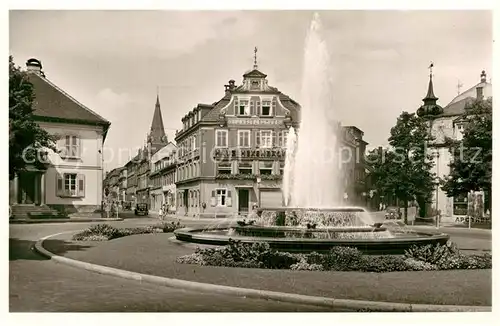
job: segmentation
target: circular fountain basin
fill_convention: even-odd
[[[297,252],[320,252],[327,251],[336,246],[354,247],[365,253],[372,254],[402,254],[406,250],[413,246],[444,244],[449,240],[449,235],[441,233],[416,231],[406,227],[395,227],[381,223],[374,223],[374,225],[319,226],[308,223],[307,227],[302,226],[272,225],[255,225],[240,221],[233,225],[221,227],[201,228],[186,228],[175,230],[174,233],[177,240],[194,243],[226,246],[230,240],[246,243],[268,243],[271,248],[282,251]],[[312,212],[316,218],[319,211],[329,222],[334,214],[341,214],[345,220],[345,214],[358,213],[367,213],[363,208],[307,209],[281,208],[259,209],[260,214],[264,212],[274,212],[274,218],[282,213],[305,214]],[[353,224],[360,222],[348,217],[347,221]]]

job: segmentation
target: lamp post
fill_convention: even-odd
[[[261,177],[259,176],[257,176],[256,180],[257,184],[258,194],[258,207],[261,207],[261,190],[260,192]]]
[[[439,229],[440,219],[439,201],[439,158],[440,156],[438,148],[435,153],[435,155],[437,159],[436,165],[437,171],[437,173],[436,178],[437,176],[436,185],[436,228]]]

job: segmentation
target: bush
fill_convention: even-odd
[[[395,256],[389,255],[387,256],[363,256],[360,265],[359,270],[369,272],[384,272],[403,271],[407,270],[406,266],[404,262],[404,258],[400,256]]]
[[[206,264],[204,260],[202,255],[198,253],[194,253],[192,254],[186,255],[178,257],[176,260],[177,263],[191,264],[204,265]]]
[[[404,263],[406,270],[413,271],[419,271],[434,270],[438,267],[429,263],[413,259],[414,258],[408,258],[404,260]]]
[[[179,223],[175,223],[163,223],[158,225],[154,225],[141,227],[129,228],[125,228],[119,229],[114,227],[107,224],[101,224],[93,225],[87,229],[82,231],[78,233],[73,236],[73,240],[78,241],[101,241],[110,240],[126,236],[142,234],[157,233],[167,233],[171,232],[176,229],[184,227]]]
[[[444,246],[429,246],[412,248],[403,256],[388,255],[384,256],[377,256],[363,255],[357,248],[343,247],[334,247],[326,254],[314,252],[307,254],[294,254],[286,252],[281,252],[271,249],[267,243],[255,243],[251,244],[230,240],[226,247],[203,249],[198,248],[194,254],[180,257],[176,262],[205,265],[232,267],[264,268],[271,269],[354,271],[374,272],[417,271],[456,269],[492,269],[492,259],[491,254],[475,255],[461,255],[452,244]]]
[[[457,254],[453,256],[447,257],[447,259],[443,260],[438,263],[438,268],[442,270],[461,269],[492,269],[492,258],[491,254],[487,253],[482,255],[471,255]]]
[[[423,246],[414,246],[409,249],[405,252],[405,258],[411,258],[432,264],[434,265],[439,263],[441,261],[446,261],[451,257],[459,254],[459,251],[455,244],[449,241],[446,245],[431,245],[431,244]]]
[[[338,246],[331,249],[329,253],[325,255],[323,259],[322,264],[326,270],[345,271],[354,270],[358,270],[362,262],[363,254],[356,248],[346,247],[342,247]],[[321,260],[316,255],[314,259],[319,259],[318,264]]]
[[[178,229],[186,227],[185,226],[180,224],[180,222],[175,223],[175,222],[171,221],[173,222],[167,223],[168,222],[163,222],[159,224],[154,226],[154,228],[156,228],[161,229],[163,233],[170,233]]]
[[[261,263],[264,268],[273,269],[290,269],[292,265],[299,262],[300,258],[295,255],[285,252],[271,251],[271,250],[260,254],[257,260]]]
[[[304,261],[300,261],[300,262],[293,264],[290,267],[291,270],[301,270],[316,271],[320,271],[324,270],[324,269],[323,265],[319,264],[310,264]]]

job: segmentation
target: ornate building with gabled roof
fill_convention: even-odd
[[[73,213],[92,213],[100,208],[102,199],[103,167],[103,144],[111,123],[88,108],[50,81],[43,72],[41,62],[36,59],[29,59],[26,64],[30,82],[34,85],[33,115],[36,122],[51,134],[56,135],[58,139],[56,143],[59,153],[47,151],[46,170],[31,168],[27,171],[19,174],[11,183],[10,202],[13,207],[13,216],[18,217],[26,217],[32,215],[55,215],[59,213],[65,215]]]
[[[288,129],[292,126],[299,129],[301,107],[297,102],[268,83],[267,75],[260,71],[255,61],[253,69],[244,74],[241,86],[231,79],[226,86],[224,96],[218,101],[211,104],[199,104],[182,118],[183,128],[176,133],[178,152],[176,191],[177,214],[191,216],[226,217],[247,214],[254,204],[264,207],[282,206],[283,202],[281,189]],[[357,192],[360,198],[365,184],[356,186],[355,175],[364,181],[364,169],[356,165],[353,159],[350,165],[345,167],[351,175],[349,183],[352,187],[352,201],[356,197],[353,192]],[[364,155],[366,143],[362,140],[363,132],[355,127],[344,127],[346,146],[361,147]]]

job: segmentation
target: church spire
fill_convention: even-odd
[[[438,99],[434,94],[432,76],[433,78],[432,70],[433,66],[434,66],[432,62],[429,67],[430,72],[429,79],[428,89],[426,97],[423,100],[425,104],[433,104],[435,105]]]
[[[430,71],[428,89],[427,94],[423,100],[424,103],[417,111],[418,116],[427,116],[432,117],[441,114],[443,111],[442,107],[437,104],[438,98],[434,95],[433,84],[432,77],[433,79],[432,68],[435,66],[432,62],[428,68]]]
[[[166,137],[161,111],[158,88],[157,91],[157,95],[154,113],[150,130],[149,137],[149,142],[153,144],[166,143]]]

